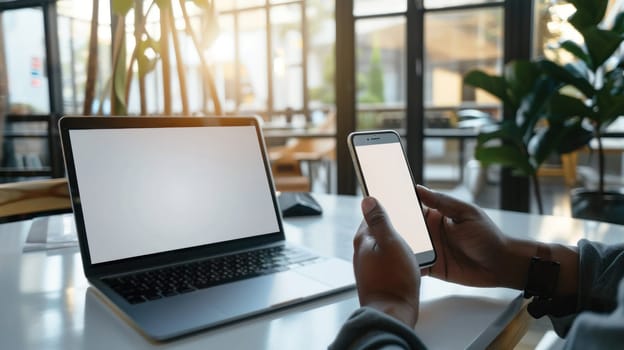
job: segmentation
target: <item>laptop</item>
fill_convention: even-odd
[[[351,263],[334,257],[322,256],[286,241],[266,150],[258,121],[255,117],[197,118],[63,117],[59,122],[63,149],[84,272],[93,289],[125,319],[148,338],[160,341],[239,320],[353,288],[355,283]]]

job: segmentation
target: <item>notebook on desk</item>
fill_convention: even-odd
[[[354,280],[351,264],[340,259],[322,256],[286,241],[263,138],[257,120],[252,117],[212,118],[105,118],[63,117],[59,123],[65,160],[84,271],[88,280],[101,296],[146,336],[158,340],[165,340],[352,288]]]

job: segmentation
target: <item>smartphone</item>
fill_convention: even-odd
[[[421,204],[416,191],[416,185],[401,143],[399,134],[391,130],[354,132],[348,136],[348,145],[357,175],[364,194],[375,197],[384,207],[394,227],[411,248],[419,262],[420,267],[427,267],[433,265],[436,259],[436,255],[423,213]]]

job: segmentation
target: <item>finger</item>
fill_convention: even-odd
[[[354,246],[357,246],[363,238],[366,233],[366,231],[368,227],[364,219],[362,221],[354,237]]]
[[[370,234],[378,240],[390,237],[393,233],[393,228],[389,218],[383,207],[378,202],[374,197],[365,197],[362,202],[362,209],[366,223],[368,226]]]
[[[455,222],[464,220],[472,216],[475,211],[471,205],[447,195],[431,190],[421,185],[417,185],[417,191],[420,199],[427,207],[438,210],[441,214],[450,218]]]

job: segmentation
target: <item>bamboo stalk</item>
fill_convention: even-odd
[[[143,0],[135,0],[135,27],[138,23],[140,31],[135,31],[135,42],[137,46],[134,48],[138,47],[138,44],[141,39],[141,35],[145,32],[145,22],[148,15],[151,9],[153,8],[154,2],[151,3],[146,12],[143,16]],[[147,115],[147,108],[145,86],[145,76],[142,76],[139,71],[138,78],[139,85],[140,107],[140,115]]]
[[[103,115],[103,110],[105,95],[110,91],[112,79],[111,75],[107,80],[105,84],[103,89],[100,92],[98,99],[100,102],[97,113],[99,116]]]
[[[124,101],[126,105],[127,106],[129,102],[129,97],[131,86],[131,82],[133,78],[133,69],[134,63],[136,60],[137,51],[137,47],[135,44],[135,48],[133,50],[128,67],[126,72],[126,76]],[[140,76],[139,74],[139,78],[140,80]]]
[[[185,23],[187,30],[190,35],[192,39],[193,44],[197,51],[200,60],[200,64],[202,71],[204,77],[208,85],[211,96],[213,102],[214,110],[215,115],[221,115],[223,114],[221,105],[216,88],[215,82],[213,77],[208,68],[208,65],[203,54],[202,50],[194,30],[191,24],[190,19],[187,12],[185,0],[179,0],[180,5],[183,15]]]
[[[168,11],[169,28],[170,26],[173,42],[174,52],[175,54],[178,77],[180,87],[180,91],[182,103],[182,110],[184,116],[189,116],[190,114],[188,103],[188,98],[186,82],[186,73],[184,68],[184,64],[180,48],[174,17],[172,11]]]
[[[113,60],[111,76],[112,84],[108,83],[109,87],[104,90],[110,90],[111,113],[113,113],[115,109],[114,101],[116,97],[115,92],[115,86],[114,81],[115,77],[115,73],[120,60],[120,54],[122,46],[122,36],[124,33],[124,28],[125,22],[123,16],[117,16],[119,17],[116,24],[114,32],[113,49]]]
[[[91,22],[90,29],[89,50],[87,65],[87,78],[85,88],[85,95],[83,105],[83,115],[92,115],[92,106],[95,93],[95,83],[97,76],[98,37],[97,28],[98,30],[99,5],[99,0],[93,0]]]
[[[153,1],[148,8],[144,16],[142,12],[143,6],[143,0],[135,0],[135,45],[127,71],[126,77],[127,77],[125,89],[125,104],[128,105],[132,78],[133,76],[133,69],[134,64],[137,60],[138,56],[139,43],[141,40],[142,33],[146,33],[145,26],[145,22],[147,17],[154,6],[155,2]],[[140,115],[147,115],[145,88],[145,78],[139,74],[138,76],[139,84],[140,108]]]
[[[171,2],[164,4],[159,7],[161,12],[160,17],[160,31],[161,35],[160,40],[160,54],[162,66],[163,88],[164,114],[169,116],[172,114],[171,97],[171,74],[170,69],[169,46],[169,40],[168,36],[169,32],[168,17],[171,10]]]

